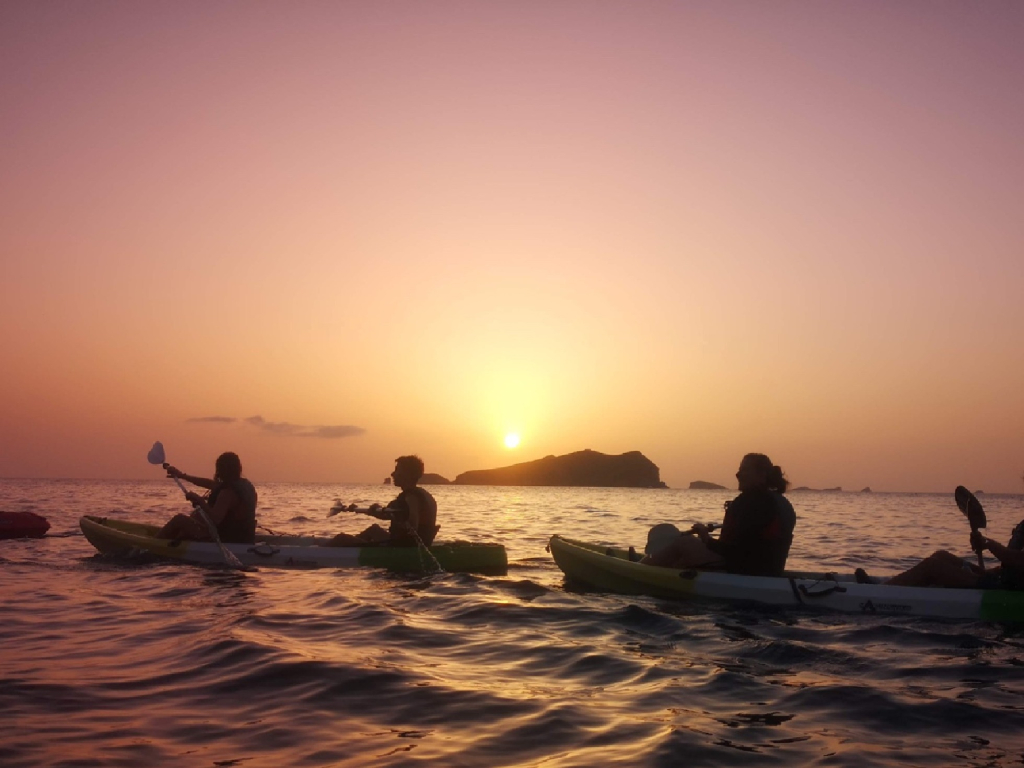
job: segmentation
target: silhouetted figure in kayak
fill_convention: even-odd
[[[1000,566],[985,569],[946,550],[938,550],[911,568],[885,581],[888,585],[905,586],[924,586],[977,589],[1024,589],[1024,519],[1014,528],[1007,546],[985,536],[978,529],[971,532],[971,546],[977,553],[988,549],[1000,562]],[[858,569],[858,581],[864,582],[871,581],[862,569]]]
[[[186,499],[202,508],[217,530],[220,540],[225,543],[251,543],[255,542],[257,493],[253,485],[242,476],[242,467],[239,457],[234,452],[224,452],[216,459],[213,479],[191,476],[172,466],[166,465],[167,476],[180,479],[210,491],[204,497],[192,491],[186,494]],[[209,529],[195,510],[190,515],[176,514],[158,533],[159,538],[199,541],[212,541]]]
[[[424,463],[418,456],[408,455],[397,458],[395,469],[391,475],[394,485],[401,488],[401,493],[384,508],[374,505],[366,510],[354,510],[382,520],[390,520],[390,527],[386,530],[376,523],[356,535],[340,533],[331,540],[330,546],[347,547],[382,546],[416,546],[420,544],[430,546],[439,528],[436,524],[437,505],[431,494],[417,484],[424,473]]]
[[[747,575],[778,576],[783,573],[792,541],[797,516],[784,494],[789,485],[781,468],[774,465],[765,454],[751,453],[743,457],[736,476],[741,494],[727,504],[720,535],[716,538],[711,535],[707,526],[698,523],[688,532],[649,543],[647,556],[641,562],[659,566],[723,571]]]

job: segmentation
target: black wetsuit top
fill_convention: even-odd
[[[408,498],[411,494],[417,496],[419,501],[418,510],[419,517],[416,532],[424,544],[430,546],[436,534],[436,502],[428,491],[422,488],[416,487],[408,491],[403,491],[398,497],[388,504],[386,508],[393,512],[392,521],[389,530],[389,539],[387,544],[391,546],[417,546],[418,542],[409,529],[408,522],[411,513]]]
[[[229,483],[219,483],[211,490],[208,500],[209,507],[213,507],[220,492],[225,488],[229,487],[234,490],[241,501],[243,512],[233,508],[217,528],[218,535],[223,543],[255,543],[257,495],[256,489],[248,480],[241,478]]]
[[[1003,565],[1000,569],[1000,578],[1001,582],[1000,586],[1007,589],[1024,590],[1024,570],[1010,567]],[[1024,550],[1024,519],[1013,530],[1011,537],[1007,545],[1009,549],[1019,551]]]
[[[793,537],[796,520],[796,515],[789,501],[781,494],[769,491],[745,491],[727,505],[720,536],[709,541],[708,547],[723,557],[726,572],[749,575],[774,576],[782,575]]]

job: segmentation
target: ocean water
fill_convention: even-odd
[[[643,544],[650,524],[719,521],[727,491],[436,487],[442,538],[500,541],[509,549],[510,571],[504,578],[445,573],[405,576],[372,569],[240,572],[157,562],[126,562],[98,556],[77,529],[79,515],[102,514],[155,523],[187,508],[171,481],[128,482],[0,480],[0,510],[32,510],[50,519],[50,535],[40,540],[0,541],[0,766],[33,766],[446,766],[1018,766],[1024,763],[1024,626],[836,614],[669,601],[583,592],[567,586],[544,547],[553,532],[611,544]],[[790,566],[848,571],[859,565],[878,575],[895,573],[938,547],[968,554],[968,526],[949,495],[797,492],[790,495],[799,517]],[[332,502],[385,502],[393,495],[383,486],[262,484],[260,522],[274,530],[322,534],[365,527],[367,517],[325,517]],[[983,496],[991,536],[1004,540],[1024,514],[1024,496]]]

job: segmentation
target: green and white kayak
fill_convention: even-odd
[[[604,591],[677,599],[701,598],[784,606],[801,606],[852,613],[1024,622],[1024,591],[908,587],[857,583],[853,575],[788,571],[781,577],[762,577],[657,567],[630,561],[627,550],[573,540],[554,534],[549,545],[553,558],[569,582]]]
[[[331,538],[308,536],[260,536],[255,544],[228,544],[224,545],[245,565],[296,568],[339,568],[367,566],[412,572],[431,571],[437,567],[425,551],[418,547],[326,547]],[[224,564],[224,557],[216,543],[156,538],[160,527],[89,515],[80,518],[80,527],[86,538],[100,553],[114,555],[147,554],[197,564]],[[502,574],[507,573],[507,555],[503,545],[491,543],[452,542],[432,544],[428,551],[445,571]]]

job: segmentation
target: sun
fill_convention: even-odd
[[[510,449],[516,448],[520,443],[520,436],[515,433],[510,433],[505,436],[504,441],[505,446]]]

